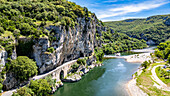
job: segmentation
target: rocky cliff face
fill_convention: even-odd
[[[7,52],[3,49],[1,49],[0,52],[0,64],[3,66],[5,66],[6,61],[7,57]]]
[[[96,40],[96,30],[99,34],[103,29],[103,32],[105,28],[101,27],[100,28],[100,24],[96,18],[97,17],[93,17],[91,18],[87,18],[89,19],[88,21],[84,18],[79,18],[77,19],[78,23],[75,27],[76,28],[68,28],[61,26],[51,26],[47,27],[47,30],[51,31],[52,29],[54,32],[53,38],[54,37],[57,39],[49,41],[49,39],[47,38],[41,38],[38,40],[36,40],[36,42],[34,46],[33,47],[34,53],[33,51],[34,57],[35,59],[39,68],[39,72],[42,73],[49,71],[64,63],[65,62],[82,57],[87,57],[91,55],[94,51],[95,46],[101,45],[100,44],[101,42]],[[53,53],[49,52],[47,52],[48,47],[49,48],[52,47],[54,48],[54,52]]]

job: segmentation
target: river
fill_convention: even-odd
[[[104,64],[103,66],[95,68],[89,72],[89,73],[82,77],[82,80],[78,81],[80,82],[72,83],[64,83],[64,87],[59,88],[53,95],[54,96],[128,96],[128,94],[125,85],[132,77],[132,74],[135,73],[140,65],[140,63],[130,63],[125,61],[125,59],[117,58],[115,59],[108,59],[104,60],[103,64]],[[122,53],[122,55],[128,55],[133,54],[135,53],[124,52],[126,53]]]
[[[140,65],[139,63],[129,63],[127,62],[123,59],[106,59],[108,60],[104,60],[103,64],[105,64],[101,67],[94,68],[93,70],[92,70],[82,78],[83,79],[78,82],[74,83],[64,83],[64,87],[59,88],[53,96],[127,96],[128,94],[125,89],[125,84],[131,79],[132,75],[137,69]]]

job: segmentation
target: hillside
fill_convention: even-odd
[[[168,39],[169,39],[170,35],[169,33],[170,31],[170,14],[167,15],[162,15],[152,16],[147,18],[141,19],[129,19],[121,21],[105,22],[104,23],[105,25],[110,27],[114,29],[112,30],[119,32],[124,33],[131,37],[139,39],[143,39],[149,42],[146,43],[151,44],[160,44],[158,43],[163,42]]]

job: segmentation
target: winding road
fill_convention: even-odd
[[[155,71],[156,68],[160,66],[164,66],[162,65],[156,65],[158,66],[154,66],[151,71],[152,75],[152,79],[155,81],[159,84],[160,84],[161,88],[166,91],[170,91],[170,87],[169,87],[157,77],[157,75]]]

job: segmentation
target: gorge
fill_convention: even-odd
[[[0,0],[0,91],[3,92],[2,96],[8,95],[19,96],[46,96],[50,94],[62,96],[77,96],[81,95],[83,96],[87,95],[100,96],[106,95],[110,96],[115,95],[128,95],[127,91],[124,85],[131,79],[131,75],[134,74],[137,69],[144,60],[148,62],[152,59],[151,56],[144,59],[138,55],[134,55],[128,58],[133,62],[135,57],[137,61],[142,58],[142,62],[138,63],[129,63],[120,58],[104,60],[104,55],[112,55],[118,53],[123,53],[127,54],[132,50],[145,48],[151,45],[156,45],[169,39],[169,35],[170,29],[169,30],[170,15],[160,15],[149,17],[146,19],[131,19],[122,21],[108,22],[103,22],[97,18],[96,14],[91,12],[86,7],[82,7],[73,2],[66,0]],[[76,83],[69,83],[74,82]]]

